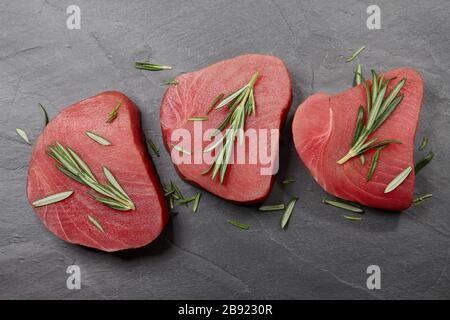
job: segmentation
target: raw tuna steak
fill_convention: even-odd
[[[349,151],[354,132],[358,108],[361,104],[367,110],[366,96],[364,86],[360,85],[344,92],[333,96],[321,93],[315,94],[304,101],[297,109],[292,126],[294,141],[298,153],[316,181],[328,192],[340,198],[360,203],[367,206],[389,210],[400,211],[409,207],[412,201],[414,182],[414,173],[410,174],[406,180],[392,192],[384,193],[386,186],[400,173],[409,166],[413,166],[413,147],[423,94],[423,82],[419,74],[414,70],[407,68],[398,68],[384,74],[385,79],[397,77],[389,84],[388,92],[403,78],[407,79],[405,84],[399,93],[405,97],[391,115],[372,136],[380,139],[393,139],[400,140],[402,144],[392,144],[381,151],[375,172],[370,182],[366,181],[370,165],[374,151],[370,151],[365,154],[366,161],[364,167],[356,156],[342,165],[335,163]]]
[[[27,192],[30,203],[50,195],[69,190],[74,190],[72,196],[60,202],[35,208],[37,214],[47,228],[62,240],[106,251],[113,251],[144,246],[154,240],[161,232],[168,219],[167,209],[158,178],[148,157],[140,127],[139,110],[123,93],[109,91],[102,93],[67,107],[49,123],[36,141],[29,166]],[[123,211],[114,210],[92,198],[88,193],[92,189],[66,176],[56,168],[56,161],[47,154],[49,144],[53,145],[57,142],[74,150],[85,162],[100,182],[106,181],[101,167],[106,166],[112,173],[135,205],[135,210]],[[84,133],[90,131],[110,141],[112,145],[102,145],[91,139]],[[110,112],[121,101],[117,118],[111,123],[105,122]],[[91,216],[103,229],[104,233],[87,217]]]
[[[189,121],[190,118],[205,115],[216,97],[222,93],[226,96],[246,85],[255,73],[260,72],[254,85],[254,94],[256,109],[256,115],[248,116],[245,123],[245,130],[253,129],[259,133],[263,129],[279,131],[283,125],[291,102],[291,82],[289,74],[283,62],[277,57],[266,55],[248,54],[220,62],[195,72],[184,74],[176,78],[178,85],[169,86],[161,102],[160,118],[163,137],[166,148],[171,151],[173,144],[178,144],[171,134],[180,129],[184,129],[192,134],[192,146],[197,143],[194,141],[194,125],[200,125],[199,121]],[[188,163],[174,163],[177,170],[182,178],[222,198],[238,203],[256,203],[264,200],[270,192],[274,177],[274,172],[267,174],[262,173],[268,165],[262,161],[244,163],[236,161],[228,166],[224,180],[222,184],[216,178],[213,182],[210,174],[201,174],[210,165],[201,158],[196,164],[193,160]],[[217,128],[229,112],[226,107],[209,113],[207,121],[201,121],[202,133]],[[279,140],[278,135],[275,140],[267,136],[267,142],[263,143],[270,154],[270,163],[277,163]],[[200,141],[200,145],[205,148],[211,141]],[[193,153],[191,159],[196,158]]]

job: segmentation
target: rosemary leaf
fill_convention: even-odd
[[[386,146],[378,147],[374,154],[372,160],[369,170],[367,178],[367,182],[369,182],[371,179],[375,171],[376,167],[378,163],[378,159],[380,154],[380,151]]]
[[[354,52],[346,61],[348,63],[354,60],[365,48],[365,46],[363,46],[361,47]]]
[[[393,191],[395,189],[406,179],[411,172],[413,167],[409,166],[405,169],[388,184],[384,191],[384,193],[388,193]]]
[[[224,97],[224,93],[222,93],[218,95],[214,100],[210,106],[206,114],[209,114],[219,101]]]
[[[249,229],[249,225],[247,224],[242,223],[234,220],[228,220],[228,223],[236,227],[244,230],[248,230]]]
[[[47,112],[43,105],[40,103],[38,103],[38,105],[40,108],[44,116],[44,126],[46,126],[47,125],[49,121],[49,117]]]
[[[16,131],[19,136],[28,144],[31,145],[31,144],[28,137],[26,133],[23,129],[17,128],[16,127]]]
[[[103,167],[103,172],[108,182],[126,198],[129,199],[129,198],[125,191],[121,186],[110,170],[106,167]],[[134,205],[133,208],[134,210]]]
[[[416,163],[414,167],[415,173],[416,176],[429,162],[433,159],[434,155],[432,151],[431,150],[428,154]]]
[[[177,204],[179,205],[184,204],[188,204],[195,201],[196,197],[197,196],[194,196],[180,200]]]
[[[361,84],[364,80],[362,73],[362,68],[361,64],[358,64],[356,68],[355,74],[354,77],[353,86],[356,86]]]
[[[428,145],[428,139],[427,137],[423,137],[423,138],[418,150],[421,151]]]
[[[188,121],[207,121],[208,119],[208,117],[204,116],[205,117],[199,116],[198,117],[194,117],[188,118]]]
[[[358,140],[359,137],[363,128],[364,113],[364,109],[362,105],[360,105],[358,109],[358,112],[356,121],[356,125],[354,134],[352,142],[352,148]]]
[[[160,157],[160,153],[158,148],[155,143],[154,143],[152,139],[148,138],[146,139],[147,143],[147,144],[154,154],[158,157]]]
[[[136,62],[135,63],[135,67],[138,69],[146,70],[151,71],[156,71],[169,70],[173,68],[171,66],[155,64],[145,61],[138,61]]]
[[[298,198],[295,197],[291,199],[288,204],[281,219],[281,228],[284,229],[289,221]]]
[[[427,199],[432,197],[432,194],[428,193],[418,197],[413,200],[413,205],[416,206],[417,206],[423,203]]]
[[[122,101],[119,101],[113,108],[108,115],[107,120],[104,122],[108,123],[112,123],[118,116],[118,112],[119,110],[122,105]]]
[[[104,233],[104,229],[103,228],[100,224],[95,218],[88,214],[87,217],[90,222],[100,231],[103,233]]]
[[[166,81],[165,84],[168,85],[177,85],[180,83],[175,79],[170,79]]]
[[[283,210],[285,209],[285,205],[282,203],[278,204],[270,205],[266,205],[262,206],[257,210],[265,212],[268,211],[278,211]]]
[[[282,184],[288,184],[296,182],[296,180],[291,178],[290,178],[288,179],[287,179],[283,181],[282,180]]]
[[[363,219],[360,217],[356,217],[344,215],[343,217],[348,220],[353,221],[360,221]]]
[[[363,167],[365,164],[365,158],[364,154],[360,154],[359,157],[360,162]]]
[[[185,149],[180,146],[172,144],[173,149],[174,149],[185,154],[190,155],[191,155],[191,152],[190,151]]]
[[[344,202],[333,200],[329,200],[325,199],[324,198],[323,203],[342,209],[353,212],[358,213],[363,213],[364,211],[362,208],[356,205],[347,203],[348,202]]]
[[[197,193],[195,197],[195,198],[193,206],[193,212],[196,213],[198,209],[201,197],[201,193]]]
[[[35,201],[31,204],[35,207],[39,207],[55,203],[63,200],[69,197],[73,194],[73,191],[67,191],[63,192],[51,195]]]
[[[108,146],[106,145],[111,145],[111,142],[101,136],[90,131],[86,131],[85,134],[94,141],[101,145]]]

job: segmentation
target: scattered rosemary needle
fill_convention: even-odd
[[[174,149],[185,154],[190,155],[191,155],[191,152],[188,150],[187,150],[180,146],[172,144],[173,149]]]
[[[224,93],[222,93],[218,95],[214,100],[210,106],[206,114],[209,114],[219,101],[224,97]]]
[[[26,133],[23,129],[17,128],[16,127],[16,131],[19,136],[28,144],[31,145],[31,144],[28,137]]]
[[[91,171],[89,167],[74,150],[69,147],[64,147],[57,141],[55,146],[49,145],[48,155],[55,159],[57,163],[56,168],[68,177],[91,188],[95,193],[89,193],[94,199],[115,210],[126,211],[135,209],[135,205],[114,176],[106,167],[103,167],[103,172],[108,183],[104,184],[100,183]]]
[[[367,108],[368,112],[366,121],[363,125],[364,119],[364,109],[361,105],[358,110],[354,135],[352,140],[351,147],[345,156],[344,156],[336,162],[342,165],[352,158],[365,153],[366,151],[393,143],[402,143],[399,141],[390,139],[378,141],[377,137],[368,139],[388,118],[400,103],[403,99],[403,95],[398,95],[400,91],[406,82],[406,78],[401,79],[387,95],[387,88],[391,79],[384,80],[384,76],[378,77],[376,72],[372,70],[372,86],[370,90],[367,82],[363,82],[365,88],[367,101]]]
[[[262,206],[257,210],[265,212],[268,211],[280,211],[285,209],[285,205],[282,203],[278,204],[270,205],[266,205]]]
[[[107,123],[112,123],[118,116],[118,112],[120,108],[122,105],[122,101],[119,101],[113,108],[108,115],[106,122]]]
[[[92,216],[88,214],[87,217],[88,219],[97,229],[103,233],[104,233],[104,230],[100,223],[93,217]]]
[[[281,228],[284,230],[289,221],[296,203],[298,199],[299,198],[295,197],[291,199],[288,204],[281,219]]]
[[[86,131],[85,134],[91,139],[101,145],[106,145],[104,146],[111,145],[111,144],[112,143],[103,137],[90,131]]]
[[[44,126],[46,126],[47,125],[49,121],[49,117],[47,112],[43,105],[40,103],[38,103],[38,105],[40,108],[44,116]]]
[[[423,137],[423,138],[418,150],[421,151],[426,147],[428,143],[428,139],[427,137]]]
[[[199,117],[194,117],[188,118],[188,121],[207,121],[209,118],[206,116],[197,116]]]
[[[413,200],[413,205],[416,206],[422,204],[427,199],[432,197],[432,194],[428,193],[418,197]]]
[[[177,85],[180,83],[175,79],[171,79],[169,80],[168,80],[164,83],[167,85]]]
[[[173,68],[171,66],[155,64],[151,63],[147,61],[139,61],[135,62],[135,67],[138,69],[146,70],[151,71],[156,71],[169,70]]]
[[[363,219],[360,217],[356,217],[345,215],[343,217],[348,220],[353,221],[360,221]]]
[[[249,225],[247,224],[242,223],[234,220],[228,220],[228,223],[236,227],[244,230],[248,230],[249,229]]]
[[[323,199],[323,203],[342,209],[353,212],[358,213],[363,213],[364,211],[361,207],[351,204],[344,202],[332,200]]]
[[[282,184],[288,184],[293,183],[297,180],[290,178],[288,179],[287,179],[283,181],[282,180]]]
[[[195,198],[193,206],[193,212],[196,213],[198,209],[201,197],[201,193],[197,193],[195,197]]]
[[[416,175],[433,159],[434,155],[432,151],[429,151],[428,154],[416,163],[414,168],[415,174]]]
[[[152,139],[148,138],[146,140],[147,144],[154,154],[158,157],[160,157],[160,153],[158,148],[155,143],[154,143]]]
[[[355,74],[354,77],[353,86],[356,86],[364,82],[364,80],[362,72],[362,65],[360,64],[358,64],[356,68]]]
[[[73,191],[65,191],[63,192],[62,192],[45,197],[41,199],[39,199],[33,202],[32,204],[34,207],[38,207],[47,205],[55,203],[63,200],[69,197],[73,194]]]
[[[346,61],[348,63],[354,60],[365,48],[365,46],[363,46],[361,47],[354,52]]]
[[[183,204],[187,204],[195,201],[196,197],[197,196],[193,196],[191,197],[185,198],[181,200],[177,203],[178,205]]]
[[[256,114],[256,109],[253,88],[258,77],[259,73],[255,71],[250,80],[245,86],[229,95],[218,103],[213,109],[219,109],[225,107],[229,110],[229,113],[218,127],[212,137],[214,137],[223,130],[225,130],[225,134],[221,136],[202,151],[205,152],[210,152],[216,149],[220,145],[224,145],[217,153],[212,169],[212,177],[213,181],[219,173],[219,180],[222,185],[230,160],[236,137],[239,144],[242,145],[244,138],[245,121],[248,116]]]
[[[392,191],[398,187],[408,176],[411,172],[413,167],[409,166],[405,169],[389,183],[386,187],[384,191],[384,193],[388,193]]]

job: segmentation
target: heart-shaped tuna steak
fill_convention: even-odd
[[[413,161],[414,142],[423,95],[423,82],[419,74],[414,70],[407,68],[398,68],[384,74],[385,79],[393,78],[388,88],[388,92],[403,78],[407,79],[405,84],[399,93],[405,97],[391,115],[372,136],[380,139],[393,139],[400,140],[402,144],[392,144],[381,151],[375,172],[371,180],[367,183],[367,176],[374,151],[370,151],[365,154],[366,161],[364,167],[356,156],[341,166],[335,162],[346,154],[350,146],[354,132],[358,108],[361,104],[367,111],[366,96],[364,86],[360,85],[337,95],[331,96],[322,93],[314,94],[303,102],[296,111],[292,126],[294,141],[298,153],[315,180],[328,192],[340,198],[360,203],[367,206],[389,210],[400,211],[409,207],[412,202],[414,183],[414,173],[410,174],[405,181],[390,193],[384,193],[386,186],[408,166],[414,166]]]
[[[168,219],[166,205],[158,178],[148,157],[140,127],[139,110],[125,95],[118,92],[105,92],[67,107],[50,122],[36,141],[29,166],[27,193],[30,203],[50,195],[69,190],[75,191],[69,198],[59,202],[35,208],[35,212],[49,230],[63,240],[73,243],[95,248],[105,251],[113,251],[144,246],[156,238],[162,230]],[[49,145],[54,145],[57,140],[64,147],[69,146],[81,157],[101,183],[106,183],[102,169],[103,165],[110,170],[135,205],[135,210],[123,211],[114,210],[95,200],[88,193],[92,189],[66,176],[56,168],[56,161],[47,154]],[[101,145],[88,137],[85,131],[90,131],[110,141],[112,145]],[[119,102],[121,102],[117,117],[112,123],[106,123],[108,115]]]
[[[254,54],[249,54],[220,62],[195,72],[184,74],[176,78],[178,84],[170,86],[167,90],[161,104],[160,118],[163,137],[167,150],[172,151],[173,145],[178,145],[180,136],[183,132],[190,133],[191,138],[184,149],[189,149],[199,145],[204,148],[211,142],[201,139],[202,134],[217,128],[229,112],[226,107],[206,114],[209,108],[217,96],[222,93],[226,96],[246,85],[255,73],[259,72],[254,88],[254,95],[256,107],[256,116],[249,115],[245,122],[245,132],[255,132],[258,137],[258,141],[254,143],[247,143],[248,148],[255,147],[259,142],[258,158],[255,162],[248,161],[244,163],[236,161],[228,167],[223,183],[219,182],[217,178],[213,181],[210,174],[201,174],[210,165],[203,157],[201,150],[188,156],[184,163],[174,163],[177,170],[182,178],[222,198],[238,203],[253,203],[263,201],[269,193],[274,179],[274,172],[269,168],[272,164],[275,172],[277,168],[279,140],[278,135],[268,136],[274,132],[278,133],[284,122],[291,102],[291,80],[287,69],[281,60],[273,56]],[[207,121],[190,121],[193,117],[208,116]],[[199,140],[194,129],[196,125],[201,127]],[[265,152],[269,156],[265,159],[261,158]]]

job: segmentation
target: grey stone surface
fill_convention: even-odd
[[[160,1],[14,0],[0,3],[0,149],[0,298],[59,298],[70,299],[93,298],[235,298],[294,299],[332,298],[371,299],[450,298],[450,206],[449,187],[450,77],[450,6],[448,1],[376,1],[382,12],[382,30],[366,29],[366,2],[353,0],[337,1],[206,1]],[[27,169],[31,148],[23,143],[14,131],[15,127],[24,128],[32,140],[42,131],[42,116],[36,104],[41,102],[53,117],[67,105],[107,89],[121,90],[140,106],[145,134],[151,137],[162,147],[159,119],[159,103],[165,88],[164,81],[182,72],[194,70],[226,58],[249,52],[275,54],[286,62],[293,78],[293,104],[281,141],[283,164],[269,201],[287,200],[292,194],[301,197],[287,231],[279,229],[279,214],[258,214],[255,208],[232,205],[205,192],[197,215],[181,208],[159,239],[143,249],[113,254],[107,254],[62,242],[44,228],[27,202],[25,192]],[[316,91],[339,92],[351,86],[354,64],[346,64],[344,59],[363,43],[368,47],[359,59],[367,67],[382,71],[399,66],[409,66],[418,69],[425,80],[425,96],[417,138],[417,145],[425,134],[430,138],[430,148],[436,152],[435,160],[417,178],[416,193],[433,192],[434,199],[400,214],[368,210],[360,223],[341,218],[346,213],[320,203],[325,194],[308,173],[293,149],[289,126],[292,115],[299,103]],[[188,195],[197,191],[178,179],[167,155],[164,151],[154,162],[162,180],[174,179]],[[156,73],[137,71],[132,64],[138,58],[173,65],[173,71]],[[366,267],[373,264],[380,265],[382,273],[382,290],[370,291],[366,288]],[[66,289],[66,267],[74,262],[81,267],[82,290]],[[81,7],[81,30],[67,30],[66,25],[66,7],[75,3]],[[226,223],[231,218],[250,224],[250,231],[241,231]],[[295,177],[297,182],[287,186],[280,185],[284,177]]]

